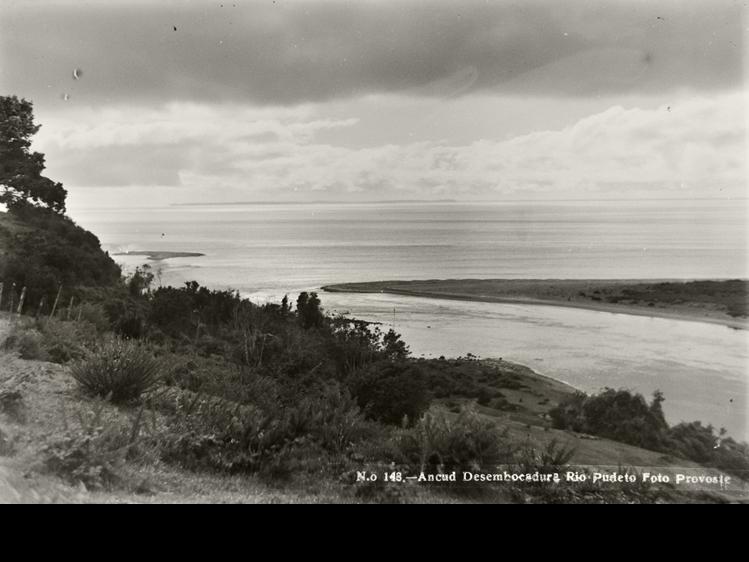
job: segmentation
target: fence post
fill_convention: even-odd
[[[0,310],[2,310],[2,300],[4,288],[4,283],[0,282]]]
[[[12,314],[14,310],[14,306],[15,288],[15,283],[13,283],[11,289],[9,312]]]
[[[21,316],[24,304],[24,302],[26,297],[27,289],[26,287],[23,287],[21,294],[17,311],[17,314]]]
[[[41,300],[40,301],[36,316],[38,319],[42,314],[43,310],[46,300],[46,296],[42,296]]]
[[[72,309],[74,304],[74,298],[72,295],[70,300],[69,305],[66,316],[66,320],[70,321]]]
[[[61,294],[62,288],[62,283],[59,287],[54,303],[50,316],[50,318],[53,318],[56,312],[57,307],[58,305]]]

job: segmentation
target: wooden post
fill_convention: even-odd
[[[23,287],[21,294],[17,311],[17,314],[21,316],[24,304],[24,302],[26,297],[27,289],[26,287]]]
[[[54,317],[59,301],[61,294],[62,289],[62,285],[60,285],[56,296],[52,310],[50,316],[50,318]]]
[[[83,304],[79,305],[78,315],[77,316],[77,320],[75,321],[79,322],[81,321],[82,311],[82,305]]]
[[[0,310],[2,310],[2,300],[4,287],[4,283],[0,282]]]
[[[47,297],[43,296],[42,297],[40,301],[36,316],[38,319],[42,314],[45,303]]]
[[[15,288],[15,283],[13,283],[11,289],[10,301],[9,312],[12,314],[14,310],[14,306]]]
[[[74,297],[71,296],[69,305],[66,316],[66,320],[68,320],[68,322],[71,318],[72,309],[74,304]]]

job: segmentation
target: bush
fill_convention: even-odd
[[[48,360],[48,356],[43,345],[43,336],[38,330],[28,327],[23,327],[15,326],[3,345],[7,349],[13,349],[17,350],[20,357],[26,360]]]
[[[6,349],[16,349],[22,359],[50,361],[62,364],[72,360],[81,359],[85,356],[87,348],[93,346],[97,339],[97,332],[95,327],[87,322],[65,321],[44,318],[36,320],[24,319],[17,322],[5,343]]]
[[[122,482],[124,462],[136,446],[139,438],[143,411],[136,415],[132,422],[112,418],[104,419],[106,405],[100,401],[91,412],[77,412],[77,422],[74,427],[68,426],[67,417],[65,421],[65,432],[62,437],[49,444],[42,450],[46,469],[73,484],[82,483],[90,489],[109,488]]]
[[[56,363],[63,364],[73,361],[83,359],[86,355],[88,350],[96,345],[97,339],[97,332],[94,326],[84,321],[64,321],[53,319],[37,320],[43,336],[43,345],[49,360]]]
[[[422,373],[415,365],[405,362],[378,362],[371,365],[352,377],[349,386],[360,407],[364,410],[367,416],[384,423],[400,425],[406,417],[412,423],[420,417],[430,404],[430,397]]]
[[[88,303],[85,303],[80,306],[79,312],[80,320],[86,322],[95,327],[96,331],[100,334],[104,333],[110,330],[111,326],[106,312],[102,306]]]
[[[163,365],[153,357],[151,353],[141,345],[124,340],[114,339],[96,348],[85,360],[74,364],[71,371],[73,376],[85,392],[95,396],[108,398],[116,404],[136,399],[156,386],[162,377]]]
[[[662,408],[663,394],[656,390],[652,403],[648,404],[641,395],[622,390],[605,389],[602,393],[590,396],[578,393],[549,411],[554,427],[592,434],[637,446],[685,458],[704,465],[721,469],[745,480],[749,479],[749,445],[737,442],[730,438],[724,438],[724,431],[717,433],[711,425],[703,426],[701,422],[682,423],[670,428],[665,420]]]
[[[737,442],[731,438],[724,438],[724,430],[717,434],[711,425],[703,426],[700,421],[699,422],[681,423],[671,428],[668,435],[669,439],[669,452],[694,461],[704,465],[718,468],[744,480],[749,480],[749,445]]]
[[[456,416],[440,408],[431,408],[410,432],[404,435],[401,441],[401,449],[405,457],[410,460],[411,469],[416,472],[435,473],[448,473],[454,470],[464,470],[479,471],[486,469],[493,469],[498,465],[511,459],[514,451],[506,439],[506,434],[500,432],[493,423],[483,418],[471,408],[465,408]]]
[[[296,472],[321,472],[334,456],[342,456],[356,444],[368,438],[374,430],[363,418],[353,400],[334,383],[300,400],[297,405],[265,411],[252,405],[244,405],[224,399],[183,391],[175,391],[161,399],[161,408],[167,415],[170,425],[162,443],[163,460],[189,468],[206,468],[233,473],[241,472],[256,473],[278,479],[287,477]]]
[[[616,390],[608,388],[599,394],[590,396],[578,393],[561,403],[549,413],[555,428],[565,429],[597,435],[636,446],[658,451],[663,449],[668,429],[662,410],[663,395],[656,390],[652,403],[648,404],[642,395],[625,390]]]

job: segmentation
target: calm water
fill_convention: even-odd
[[[203,252],[206,257],[170,260],[158,266],[163,284],[177,284],[194,279],[211,286],[235,288],[256,299],[280,299],[282,295],[337,282],[394,279],[458,278],[747,278],[746,239],[746,202],[670,201],[664,202],[565,203],[341,205],[238,205],[131,210],[82,210],[73,213],[76,220],[99,235],[105,247],[111,251],[154,250]],[[589,391],[608,386],[631,388],[648,394],[658,387],[667,394],[666,411],[671,421],[701,419],[726,428],[733,434],[747,439],[748,333],[714,325],[561,308],[443,301],[383,295],[324,294],[321,299],[327,308],[395,326],[405,337],[415,355],[438,356],[475,355],[512,359]],[[144,259],[128,257],[121,260],[131,267]]]

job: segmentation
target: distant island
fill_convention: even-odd
[[[662,280],[570,280],[548,279],[517,280],[503,279],[450,279],[444,280],[387,281],[337,284],[323,287],[324,291],[333,292],[385,293],[420,297],[515,304],[534,304],[580,308],[608,312],[661,317],[720,324],[739,329],[749,329],[748,312],[749,280],[710,280],[688,281]]]
[[[123,252],[112,254],[116,256],[145,256],[148,260],[155,261],[161,261],[169,259],[178,258],[203,257],[206,254],[191,252],[180,252],[139,250],[137,251]]]

